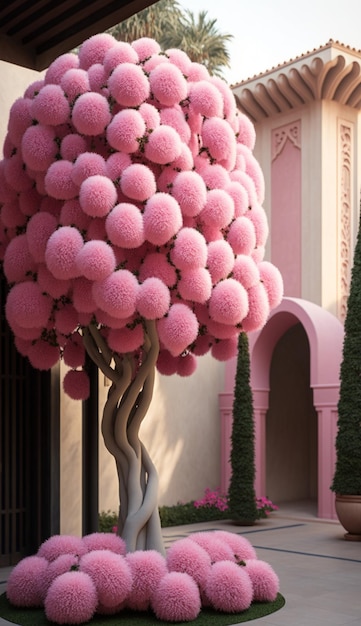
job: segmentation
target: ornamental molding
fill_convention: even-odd
[[[280,113],[286,113],[294,109],[318,100],[330,100],[361,110],[361,52],[350,52],[348,49],[330,42],[327,46],[290,63],[233,86],[232,88],[239,110],[247,115],[255,123]]]
[[[283,150],[285,145],[288,139],[292,143],[295,148],[301,149],[301,124],[299,120],[289,124],[287,124],[273,130],[272,133],[272,162],[276,160]]]
[[[338,173],[338,208],[339,240],[339,249],[338,260],[339,264],[338,279],[339,286],[338,309],[338,316],[340,321],[344,322],[346,317],[348,296],[350,287],[352,239],[351,230],[352,200],[353,177],[352,162],[353,126],[350,122],[338,120],[338,160],[339,164]]]

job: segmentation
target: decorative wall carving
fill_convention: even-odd
[[[281,153],[288,139],[296,148],[301,149],[301,124],[299,120],[283,126],[277,129],[274,129],[272,135],[272,161],[274,161]]]
[[[339,284],[338,313],[339,318],[343,323],[346,317],[347,305],[347,300],[349,292],[351,268],[351,251],[352,247],[351,230],[352,200],[353,177],[352,164],[353,124],[339,120],[338,132],[339,168],[338,174],[339,178],[338,209],[339,239],[339,274],[338,278]]]

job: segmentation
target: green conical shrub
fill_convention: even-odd
[[[252,524],[258,517],[254,485],[255,473],[255,463],[254,454],[255,442],[252,389],[250,383],[250,362],[248,338],[246,333],[240,333],[238,341],[238,352],[234,394],[231,457],[231,465],[232,471],[228,497],[229,510],[231,519],[239,523]]]
[[[336,468],[331,489],[335,492],[342,495],[361,495],[361,217],[355,250],[345,324],[345,332],[343,348],[343,355],[340,373],[340,394],[338,406],[338,431],[336,441]]]

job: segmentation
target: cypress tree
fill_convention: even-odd
[[[250,362],[248,337],[246,333],[241,332],[238,339],[238,349],[233,408],[233,422],[231,440],[231,465],[232,471],[228,497],[228,501],[230,516],[235,522],[249,525],[253,524],[258,517],[254,485],[255,471],[254,449],[255,445],[254,423],[252,391],[250,383]]]
[[[338,405],[338,431],[336,439],[336,468],[331,489],[341,495],[361,495],[361,215],[352,268],[350,290],[348,299],[342,360],[340,372],[340,395]]]

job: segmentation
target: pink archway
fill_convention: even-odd
[[[337,428],[337,405],[339,394],[339,370],[341,361],[344,331],[341,322],[329,312],[314,303],[296,298],[284,298],[281,303],[271,314],[267,323],[263,329],[250,335],[251,384],[253,392],[255,427],[255,453],[256,475],[255,489],[257,496],[265,496],[266,480],[266,439],[265,435],[266,415],[269,403],[269,377],[272,355],[278,341],[288,329],[297,324],[301,323],[307,335],[310,348],[310,384],[313,390],[313,401],[318,417],[318,517],[328,519],[336,519],[333,494],[330,490],[335,462],[335,440]],[[227,493],[231,470],[229,461],[232,420],[233,395],[236,365],[236,359],[232,359],[226,365],[225,388],[219,397],[221,417],[221,490]]]

